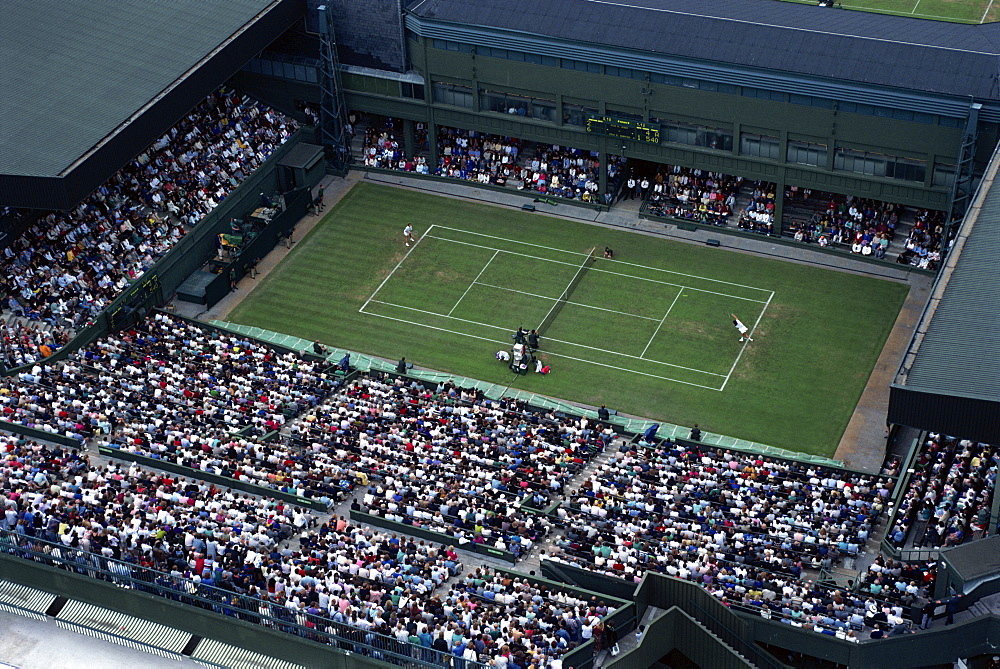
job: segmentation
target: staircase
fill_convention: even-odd
[[[517,565],[517,570],[525,573],[539,575],[541,558],[553,551],[556,540],[565,535],[561,527],[552,527],[545,540],[535,545]],[[628,443],[626,439],[618,438],[587,463],[586,467],[574,476],[570,485],[564,488],[562,498],[563,503],[570,501],[566,496],[567,488],[575,489],[585,482],[604,464],[610,461],[619,451],[621,446]]]

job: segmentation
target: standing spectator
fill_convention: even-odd
[[[605,624],[603,620],[600,620],[594,625],[593,630],[594,652],[595,656],[603,650],[604,646],[605,628]]]
[[[958,609],[959,604],[963,595],[961,594],[951,595],[945,602],[947,616],[945,624],[946,626],[954,623],[954,616]]]
[[[931,627],[933,620],[933,615],[936,608],[937,604],[934,600],[930,600],[922,606],[922,617],[920,625],[920,629],[925,630]]]
[[[610,652],[613,656],[617,655],[619,651],[618,646],[618,636],[617,631],[613,624],[609,621],[605,623],[605,638],[606,644]]]
[[[325,194],[324,187],[321,185],[318,189],[317,193],[314,200],[314,204],[317,210],[322,212],[325,208],[325,204],[324,199]]]

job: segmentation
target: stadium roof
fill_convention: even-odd
[[[997,289],[997,269],[1000,256],[1000,181],[996,181],[1000,163],[1000,153],[995,153],[983,181],[980,194],[966,218],[963,231],[955,243],[950,260],[942,269],[933,290],[923,322],[918,325],[916,337],[891,389],[889,421],[1000,445],[1000,293]]]
[[[4,205],[63,208],[73,205],[159,135],[294,21],[302,11],[293,0],[86,0],[33,0],[3,3],[0,13],[0,202]],[[73,171],[88,166],[84,179],[73,179]]]
[[[1000,100],[997,78],[1000,71],[1000,24],[969,25],[764,0],[494,0],[487,3],[464,0],[415,0],[408,9],[418,17],[454,23],[543,35],[547,37],[733,64],[913,90]]]
[[[925,388],[952,394],[984,397],[1000,401],[1000,292],[996,288],[998,260],[1000,256],[1000,184],[994,183],[985,198],[964,246],[931,317],[910,369],[906,384],[909,388]]]

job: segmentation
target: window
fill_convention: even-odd
[[[443,50],[466,53],[471,53],[472,49],[471,45],[448,40],[433,39],[432,44],[434,48]]]
[[[837,147],[834,158],[834,169],[872,176],[897,179],[922,183],[925,179],[926,173],[926,161],[919,160],[863,151],[842,147]],[[946,178],[942,173],[941,179]]]
[[[742,87],[742,96],[781,102],[788,102],[788,94],[782,92],[764,89],[749,87]]]
[[[806,95],[790,94],[789,97],[789,102],[794,104],[817,107],[830,109],[833,108],[834,101],[828,98],[824,98]]]
[[[515,95],[497,91],[483,90],[480,96],[481,110],[523,116],[545,121],[554,122],[556,117],[555,110],[555,101]]]
[[[653,83],[666,84],[668,85],[679,86],[683,85],[683,78],[671,75],[667,75],[658,73],[652,73],[649,80]]]
[[[403,82],[401,84],[401,93],[403,97],[422,100],[425,99],[425,88],[423,84],[418,84]]]
[[[610,66],[605,66],[605,73],[609,76],[613,76],[641,80],[645,80],[646,76],[646,73],[642,71],[629,68],[625,68]]]
[[[815,143],[793,140],[788,141],[787,156],[787,162],[816,166],[825,166],[828,153],[828,149],[826,144]]]
[[[441,82],[433,82],[433,93],[435,102],[445,104],[462,107],[471,108],[473,104],[472,89],[469,87]]]
[[[934,165],[932,176],[932,186],[939,187],[944,187],[951,188],[954,183],[956,172],[956,165],[950,164],[941,164],[939,163]]]
[[[660,123],[664,139],[669,142],[702,147],[717,150],[732,151],[733,145],[733,132],[727,129],[710,127],[668,120],[664,121],[653,118],[651,123]]]
[[[645,120],[642,114],[618,110],[607,108],[607,115],[620,118],[641,122]]]
[[[584,126],[588,117],[598,115],[598,109],[580,105],[563,103],[563,123],[569,125]]]
[[[561,59],[561,64],[562,68],[598,74],[602,72],[600,64],[570,59]]]
[[[778,159],[780,154],[780,142],[778,137],[744,133],[741,136],[740,154],[745,155],[765,158]]]
[[[873,116],[929,124],[941,123],[934,115],[922,112],[896,108],[892,108],[847,101],[838,102],[839,111]]]

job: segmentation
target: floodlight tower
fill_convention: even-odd
[[[320,116],[320,137],[329,166],[338,171],[347,169],[350,162],[350,153],[345,126],[347,113],[340,73],[333,18],[333,9],[331,5],[322,5],[317,8],[319,23],[320,51],[320,81],[321,93]]]

